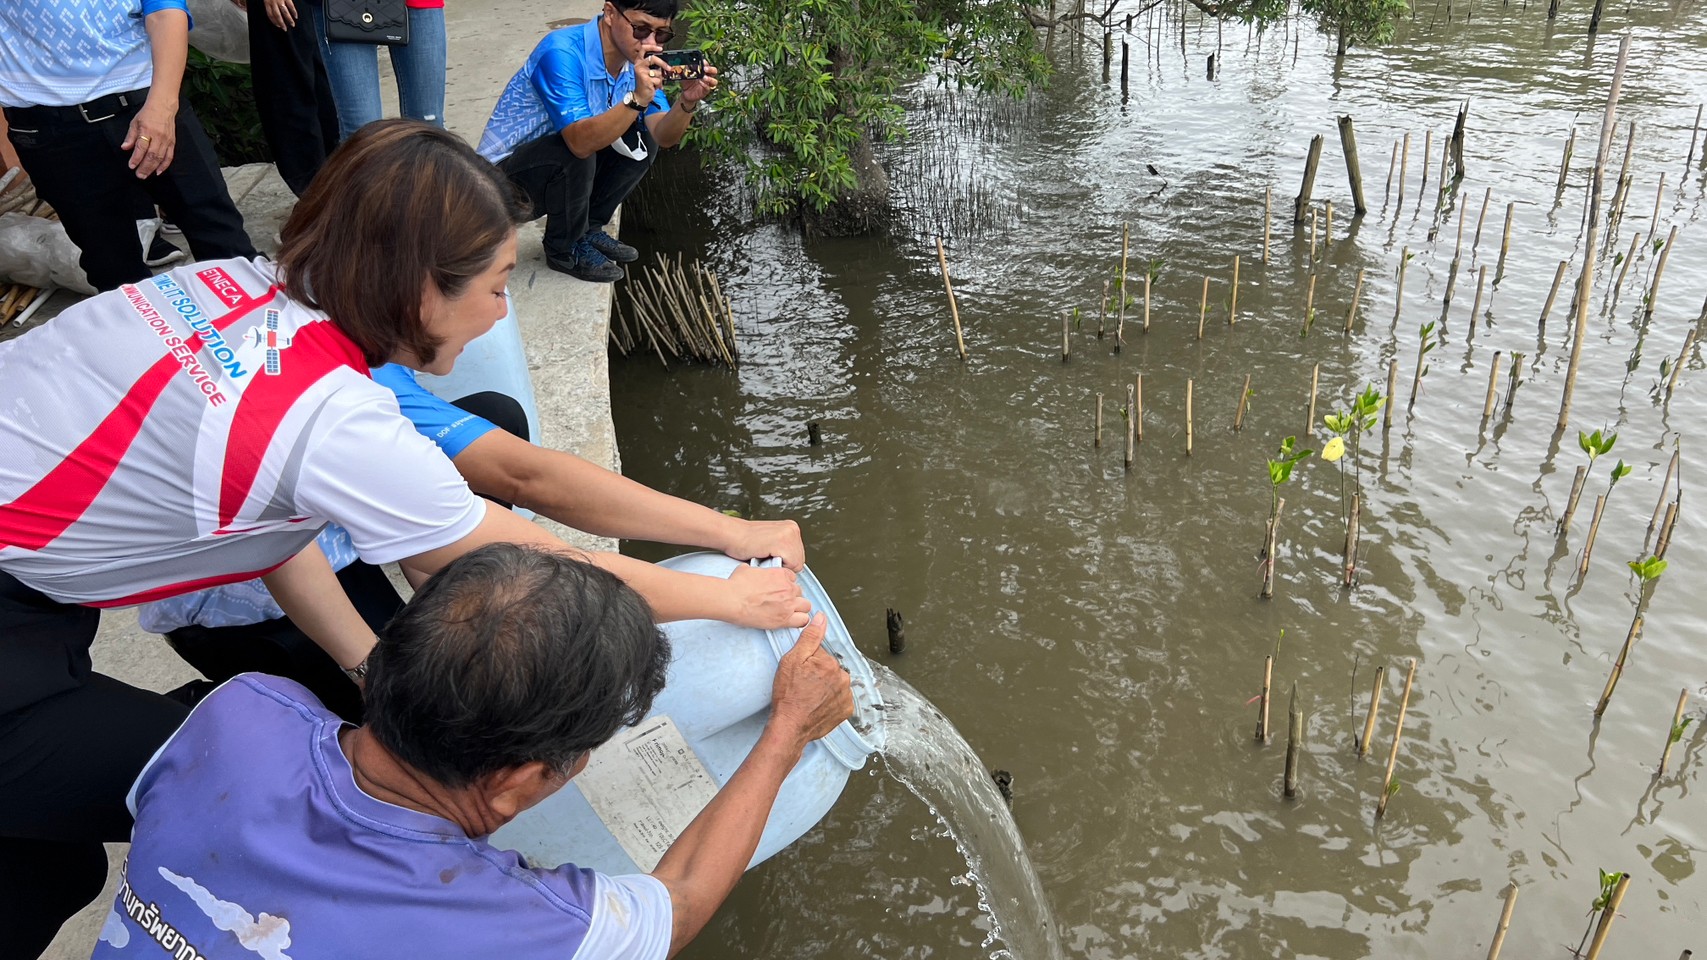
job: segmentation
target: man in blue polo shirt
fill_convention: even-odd
[[[94,951],[95,960],[256,960],[380,957],[536,960],[664,960],[698,934],[744,873],[784,780],[810,744],[852,714],[851,681],[822,643],[826,621],[819,614],[779,662],[764,732],[738,770],[676,839],[649,875],[610,876],[571,865],[532,865],[484,838],[582,772],[590,751],[645,715],[664,682],[671,653],[645,602],[611,573],[561,555],[510,544],[491,544],[466,553],[429,580],[379,637],[368,678],[366,726],[345,725],[297,683],[260,674],[238,676],[205,699],[142,772],[128,797],[136,822],[121,885]]]
[[[197,260],[257,256],[227,189],[212,145],[189,105],[180,103],[180,86],[186,65],[190,23],[185,0],[6,0],[0,3],[0,99],[9,127],[8,135],[40,198],[52,206],[81,254],[80,262],[92,286],[104,291],[151,276],[135,224],[137,214],[158,205],[183,231]]]
[[[625,275],[619,264],[636,261],[639,252],[604,232],[614,211],[645,175],[657,150],[678,145],[695,111],[717,86],[716,67],[706,66],[703,78],[684,80],[673,104],[662,91],[664,63],[657,55],[672,37],[678,0],[608,0],[599,15],[586,23],[549,32],[503,90],[482,136],[478,152],[499,166],[531,198],[534,217],[545,216],[544,252],[549,267],[591,282],[614,282]]]

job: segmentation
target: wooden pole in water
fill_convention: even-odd
[[[1613,921],[1617,915],[1631,879],[1626,871],[1615,888],[1610,901],[1603,910],[1592,941],[1584,960],[1597,960],[1608,936]]]
[[[1133,384],[1126,387],[1127,398],[1125,424],[1125,442],[1123,458],[1123,465],[1125,470],[1130,471],[1134,465],[1136,444],[1135,429],[1137,420],[1135,390]]]
[[[1605,686],[1593,713],[1596,718],[1602,717],[1627,662],[1628,656],[1640,634],[1644,617],[1639,613],[1634,616],[1626,637],[1612,668]]]
[[[1307,293],[1302,330],[1302,335],[1307,337],[1313,322],[1314,316],[1313,301],[1317,277],[1316,273],[1311,273],[1308,280]]]
[[[1523,353],[1515,351],[1512,355],[1506,395],[1505,417],[1510,417],[1516,390],[1521,378]]]
[[[1668,502],[1668,490],[1677,471],[1680,459],[1680,451],[1674,450],[1664,477],[1655,510],[1645,533],[1644,548],[1649,542],[1662,519]]]
[[[1239,287],[1240,257],[1236,254],[1233,261],[1232,276],[1232,285],[1230,295],[1228,323],[1229,327],[1235,323]]]
[[[1354,206],[1354,214],[1361,216],[1367,212],[1352,116],[1345,115],[1338,118],[1338,125]]]
[[[1393,779],[1404,723],[1408,709],[1408,701],[1413,685],[1416,668],[1416,659],[1411,657],[1409,664],[1385,775],[1382,795],[1378,803],[1376,814],[1378,819],[1383,816],[1389,800],[1393,793]]]
[[[1264,676],[1260,696],[1260,702],[1255,737],[1257,743],[1266,743],[1269,738],[1270,701],[1271,697],[1273,656],[1265,656],[1264,669]]]
[[[1323,136],[1317,133],[1311,140],[1304,170],[1300,192],[1295,199],[1293,222],[1300,225],[1304,220],[1305,214],[1310,206],[1314,183],[1323,147]]]
[[[1574,146],[1576,138],[1576,131],[1574,125],[1564,146],[1559,173],[1557,180],[1556,193],[1562,193],[1566,186],[1571,158],[1574,151]]]
[[[1104,395],[1099,391],[1095,396],[1094,431],[1094,447],[1098,448],[1102,447]]]
[[[1496,287],[1503,274],[1503,270],[1508,254],[1512,231],[1515,206],[1515,202],[1508,202],[1505,215],[1500,248],[1496,264],[1495,277]]]
[[[1579,577],[1586,577],[1589,568],[1592,552],[1597,536],[1606,500],[1604,495],[1597,498],[1588,536],[1585,542],[1579,564],[1578,573]]]
[[[1554,279],[1542,309],[1539,320],[1538,328],[1544,328],[1555,302],[1565,272],[1568,266],[1568,261],[1560,260]]]
[[[1405,276],[1408,263],[1411,256],[1408,246],[1402,248],[1401,260],[1398,267],[1395,300],[1394,324],[1401,318]]]
[[[1645,301],[1644,312],[1645,317],[1652,317],[1657,301],[1657,296],[1661,281],[1670,253],[1675,245],[1678,229],[1677,225],[1673,224],[1665,244],[1662,248],[1655,269],[1653,278]]]
[[[1478,275],[1477,284],[1470,316],[1470,326],[1473,331],[1479,317],[1482,300],[1487,268],[1485,263],[1478,268]]]
[[[1668,505],[1666,515],[1661,527],[1659,538],[1655,548],[1655,556],[1663,559],[1668,549],[1679,511],[1680,507],[1681,494]]]
[[[1631,264],[1635,259],[1641,239],[1643,235],[1639,231],[1632,236],[1630,247],[1625,256],[1611,293],[1610,302],[1615,304],[1618,299],[1622,284]]]
[[[1288,738],[1283,781],[1284,796],[1289,799],[1296,797],[1298,786],[1298,767],[1303,731],[1303,713],[1297,705],[1297,685],[1295,681],[1292,688],[1288,714]]]
[[[1356,315],[1365,273],[1364,269],[1360,267],[1354,287],[1354,291],[1346,318],[1345,331],[1349,335],[1352,331],[1353,323]]]
[[[1122,100],[1129,98],[1129,43],[1122,39],[1121,48],[1120,80]]]
[[[1407,131],[1403,136],[1399,159],[1399,171],[1397,185],[1397,192],[1396,207],[1402,207],[1404,199],[1406,171],[1408,164],[1408,156],[1411,134]]]
[[[1491,943],[1487,960],[1497,960],[1511,922],[1519,889],[1514,879],[1507,887],[1504,898],[1504,905],[1501,916]]]
[[[1486,214],[1491,200],[1491,187],[1485,188],[1484,201],[1481,207],[1477,222],[1472,247],[1474,253],[1479,247],[1479,242],[1482,232]]]
[[[1498,380],[1502,353],[1496,350],[1492,358],[1482,417],[1484,422],[1492,416],[1496,401]]]
[[[1360,520],[1360,494],[1354,493],[1351,501],[1347,524],[1347,529],[1343,553],[1344,573],[1343,586],[1348,589],[1355,586],[1359,548]]]
[[[1619,98],[1631,42],[1630,33],[1621,38],[1618,58],[1612,79],[1591,181],[1591,190],[1588,204],[1584,262],[1578,286],[1578,301],[1575,329],[1556,429],[1561,432],[1567,427],[1583,344],[1587,338],[1587,327],[1599,233],[1599,206],[1605,165],[1615,126],[1616,105]]]
[[[1655,776],[1663,776],[1666,772],[1672,747],[1675,741],[1674,737],[1682,734],[1679,729],[1686,708],[1689,692],[1688,688],[1684,687],[1680,692],[1672,721],[1666,732],[1665,743]]]
[[[1309,259],[1314,270],[1314,262],[1317,258],[1318,242],[1319,213],[1313,208],[1310,215],[1310,238]]]
[[[1382,692],[1384,688],[1385,666],[1377,666],[1371,692],[1362,733],[1356,744],[1356,755],[1361,758],[1367,754],[1376,728]]]
[[[1265,600],[1273,597],[1276,570],[1279,520],[1285,504],[1285,499],[1281,498],[1276,501],[1274,512],[1270,519],[1266,544],[1266,554],[1264,566],[1264,577],[1261,596]]]
[[[1682,370],[1692,352],[1696,338],[1696,329],[1692,327],[1686,333],[1684,344],[1676,361],[1672,366],[1666,387],[1666,397],[1668,401],[1674,391]]]
[[[1150,273],[1147,269],[1144,281],[1143,319],[1142,332],[1147,333],[1150,327],[1151,307],[1151,289],[1152,285]]]
[[[1692,164],[1697,140],[1699,136],[1703,111],[1703,105],[1698,105],[1698,107],[1688,153],[1686,157],[1685,169],[1688,170]]]
[[[1333,204],[1331,200],[1326,200],[1324,204],[1322,226],[1322,241],[1324,248],[1332,243]]]
[[[906,642],[904,630],[904,619],[901,613],[892,608],[886,608],[886,627],[888,635],[890,652],[895,656],[904,653],[906,646]]]
[[[1390,158],[1390,165],[1384,192],[1384,204],[1390,199],[1399,155],[1399,143],[1396,139],[1393,145]]]
[[[1419,189],[1419,201],[1418,205],[1420,208],[1421,197],[1426,188],[1429,174],[1432,150],[1432,130],[1425,130],[1425,140],[1423,148],[1423,164]]]
[[[949,276],[943,244],[941,238],[937,236],[936,241],[940,267],[954,324],[958,353],[964,362],[968,356],[962,328],[958,314],[957,304]]]
[[[1588,466],[1577,466],[1570,494],[1568,499],[1566,508],[1557,525],[1557,533],[1562,534],[1569,532],[1570,523],[1580,498],[1587,476]]]
[[[1099,311],[1098,323],[1096,337],[1100,340],[1104,338],[1105,334],[1105,322],[1107,313],[1109,298],[1109,283],[1105,278],[1103,285],[1101,304]]]
[[[1265,265],[1269,263],[1269,258],[1271,231],[1272,186],[1265,188],[1263,232],[1263,248],[1262,261]]]
[[[1186,389],[1185,400],[1186,452],[1188,456],[1192,453],[1193,441],[1193,405],[1194,379],[1188,379]]]
[[[1659,178],[1650,226],[1650,234],[1657,233],[1658,223],[1666,181],[1666,175],[1662,172]]]
[[[1117,333],[1113,352],[1119,353],[1124,343],[1124,322],[1125,308],[1128,297],[1128,289],[1126,284],[1129,243],[1129,223],[1123,222],[1120,271],[1118,279],[1117,324]]]
[[[1301,432],[1302,436],[1308,436],[1313,429],[1318,396],[1320,363],[1316,363],[1313,368],[1307,408],[1306,422]]]
[[[1197,340],[1203,339],[1207,305],[1207,295],[1209,287],[1209,276],[1205,275],[1203,279],[1201,299],[1200,300],[1200,321],[1197,330]]]
[[[1105,85],[1109,83],[1111,78],[1112,42],[1112,30],[1105,30],[1103,36],[1102,79]]]
[[[1247,374],[1240,394],[1233,426],[1234,432],[1242,430],[1242,421],[1247,407],[1247,403],[1250,392],[1251,375]]]
[[[1396,357],[1389,360],[1386,393],[1387,402],[1384,404],[1383,425],[1383,431],[1390,429],[1393,417],[1394,397],[1396,391],[1397,371],[1397,361]]]
[[[1629,170],[1633,151],[1634,136],[1636,128],[1635,120],[1627,123],[1627,139],[1621,167],[1618,175],[1614,194],[1609,204],[1608,213],[1609,221],[1616,222],[1621,219],[1623,208],[1630,184]]]
[[[1142,374],[1138,374],[1135,378],[1134,385],[1134,404],[1133,408],[1135,412],[1133,417],[1136,443],[1141,444],[1142,438],[1143,411]]]

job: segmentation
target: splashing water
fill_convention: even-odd
[[[980,896],[979,908],[991,919],[991,930],[983,945],[993,958],[1012,960],[1060,960],[1062,952],[1048,903],[1013,818],[982,762],[951,722],[911,686],[881,664],[871,664],[883,702],[881,720],[884,763],[890,774],[925,803],[946,829],[969,867],[969,876]]]

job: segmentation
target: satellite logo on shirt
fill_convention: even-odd
[[[263,325],[251,328],[245,338],[254,346],[265,350],[264,373],[271,375],[281,374],[281,352],[292,345],[293,337],[280,331],[280,312],[275,309],[266,309]]]

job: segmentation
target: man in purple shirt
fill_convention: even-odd
[[[250,673],[235,678],[205,699],[140,776],[130,798],[137,821],[123,881],[93,957],[203,957],[280,960],[372,954],[428,958],[664,958],[696,936],[738,880],[755,849],[778,789],[808,744],[852,714],[849,678],[822,644],[824,619],[816,617],[778,667],[768,725],[746,762],[673,844],[650,875],[611,877],[575,867],[537,868],[482,839],[558,789],[585,767],[589,751],[644,715],[663,683],[670,650],[643,599],[609,573],[561,555],[496,543],[470,552],[430,579],[383,632],[369,662],[365,727],[349,727],[292,681]]]

